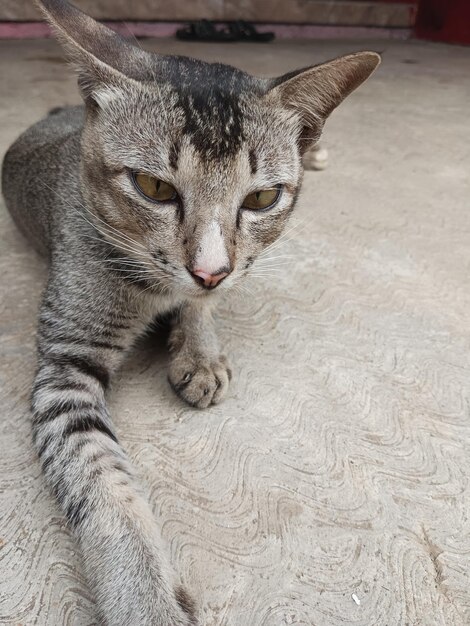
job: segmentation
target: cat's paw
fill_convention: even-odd
[[[231,371],[228,365],[226,357],[222,355],[215,359],[211,359],[200,356],[196,357],[180,351],[171,361],[168,378],[171,386],[178,396],[192,406],[199,408],[205,408],[212,404],[217,404],[224,398],[227,392],[231,378]]]

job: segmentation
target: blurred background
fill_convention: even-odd
[[[179,22],[204,19],[220,22],[243,20],[258,23],[262,32],[267,25],[278,37],[307,36],[342,36],[365,35],[356,29],[368,28],[370,35],[404,37],[414,36],[451,43],[470,44],[470,2],[466,0],[235,0],[136,0],[76,0],[75,4],[94,17],[110,21],[131,20],[134,34],[154,36],[168,36],[175,32]],[[3,0],[0,4],[0,37],[20,37],[43,36],[46,30],[34,24],[40,17],[32,0]],[[370,32],[370,29],[379,29],[379,33]],[[315,30],[312,26],[323,27]]]

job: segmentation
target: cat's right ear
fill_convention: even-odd
[[[152,55],[132,45],[118,34],[98,22],[64,0],[36,0],[37,5],[43,13],[66,51],[67,55],[77,69],[79,87],[86,103],[98,105],[106,99],[107,95],[122,86],[123,82],[138,81],[152,70]]]
[[[325,120],[336,107],[354,90],[367,79],[380,63],[381,59],[379,54],[367,51],[343,56],[323,64],[293,72],[275,79],[269,92],[270,96],[278,99],[283,106],[299,114],[302,127],[300,139],[300,146],[302,153],[319,139]]]

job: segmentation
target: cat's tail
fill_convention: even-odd
[[[139,487],[129,460],[118,442],[105,404],[104,391],[107,374],[105,369],[90,357],[65,355],[55,351],[42,352],[32,398],[34,440],[45,475],[81,546],[88,581],[95,596],[102,621],[109,626],[187,626],[197,624],[192,603],[184,591],[175,587],[151,510]]]

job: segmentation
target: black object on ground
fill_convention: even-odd
[[[215,23],[205,19],[194,22],[191,22],[184,27],[176,31],[176,37],[181,40],[219,42],[249,41],[260,42],[268,42],[273,40],[275,36],[273,32],[259,33],[253,25],[244,21],[240,20],[228,23],[226,28],[217,29]]]
[[[215,42],[228,41],[235,41],[233,35],[225,30],[220,30],[216,29],[215,24],[208,20],[200,20],[195,22],[191,22],[184,27],[176,31],[176,37],[182,40]]]
[[[240,41],[269,42],[273,40],[276,35],[272,32],[265,32],[261,33],[257,31],[254,25],[242,20],[228,23],[229,32],[234,36],[235,40]]]

